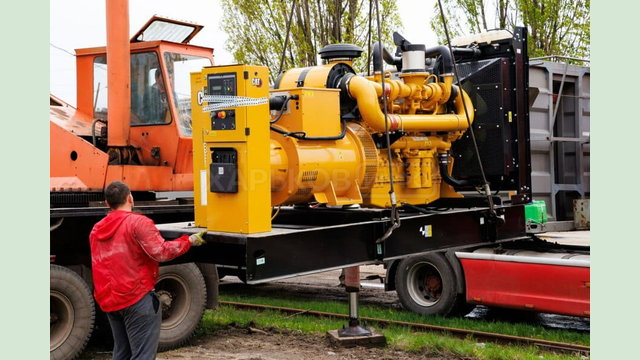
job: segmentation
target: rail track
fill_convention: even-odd
[[[487,341],[504,344],[528,345],[535,346],[543,350],[556,353],[577,353],[589,355],[590,347],[583,345],[553,341],[510,335],[480,331],[433,325],[367,317],[362,316],[360,320],[372,323],[391,325],[405,326],[420,331],[433,331],[447,333],[464,338],[468,336],[472,336],[477,339]],[[256,310],[273,310],[294,315],[306,315],[322,317],[348,318],[348,315],[342,314],[318,311],[283,307],[257,304],[223,301],[218,303],[239,308],[244,308]]]

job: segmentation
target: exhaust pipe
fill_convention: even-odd
[[[466,103],[466,109],[473,109],[473,105],[466,92],[460,91],[454,101],[456,112],[449,114],[388,114],[390,132],[398,130],[405,131],[465,131],[468,127],[465,115],[463,102]],[[380,133],[385,133],[385,118],[378,102],[378,90],[373,82],[366,79],[360,76],[347,74],[341,82],[341,88],[346,90],[350,97],[356,100],[361,115],[365,123],[374,131]],[[471,123],[474,119],[474,112],[470,111],[468,115]]]

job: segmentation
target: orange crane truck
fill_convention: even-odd
[[[80,354],[90,337],[96,322],[96,312],[91,290],[90,259],[88,235],[92,227],[108,211],[103,202],[103,188],[113,180],[123,180],[131,187],[136,201],[135,210],[145,214],[158,223],[191,219],[194,213],[191,199],[160,199],[158,192],[193,191],[190,95],[190,72],[213,65],[213,49],[188,44],[203,27],[199,25],[157,17],[153,17],[129,40],[128,1],[107,1],[107,47],[76,49],[77,83],[77,109],[54,96],[50,97],[50,318],[50,351],[52,359],[68,359]],[[157,289],[163,305],[163,317],[159,348],[164,349],[182,344],[191,334],[199,322],[206,305],[213,308],[217,294],[217,271],[213,264],[180,263],[161,267]]]

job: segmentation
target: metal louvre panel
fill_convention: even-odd
[[[504,68],[509,63],[507,58],[497,58],[473,63],[460,64],[458,68],[463,89],[469,94],[474,104],[475,118],[473,127],[485,172],[488,177],[498,177],[508,175],[512,167],[512,162],[509,142],[510,132],[509,119],[507,115],[509,104],[505,103],[505,93],[510,89]],[[453,176],[461,178],[480,177],[480,172],[476,157],[473,150],[473,142],[468,131],[461,139],[453,144],[452,151],[454,158]]]

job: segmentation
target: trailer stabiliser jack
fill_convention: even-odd
[[[358,302],[360,286],[360,272],[358,266],[343,269],[345,274],[344,284],[349,297],[349,321],[347,326],[339,330],[330,330],[328,333],[331,342],[337,345],[348,347],[359,345],[362,346],[383,346],[387,343],[384,335],[376,331],[372,328],[365,327],[360,324],[358,313]]]

